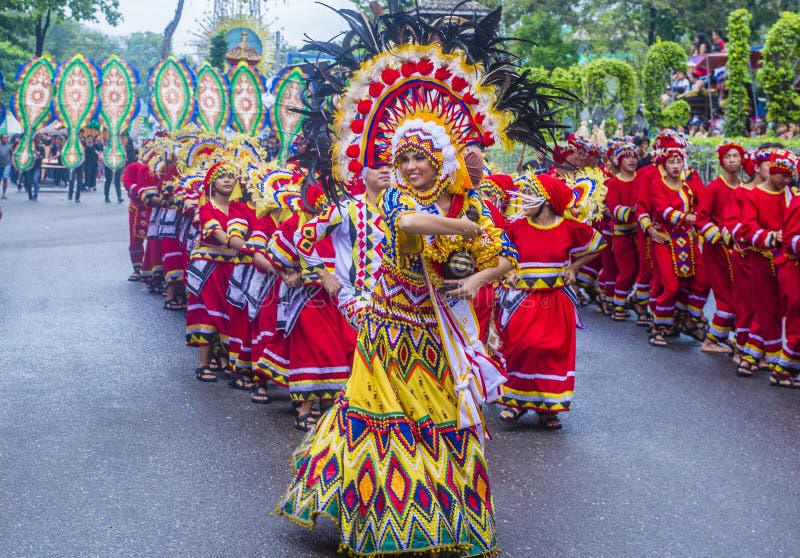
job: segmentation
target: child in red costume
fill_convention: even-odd
[[[609,155],[611,162],[618,170],[617,175],[606,181],[607,193],[606,204],[612,219],[613,240],[612,251],[617,272],[614,282],[613,304],[615,309],[612,318],[616,321],[625,321],[629,315],[626,308],[627,298],[633,287],[638,272],[639,260],[636,238],[636,200],[637,196],[636,179],[636,166],[640,153],[634,144],[624,143],[615,147]]]
[[[654,325],[649,342],[655,346],[667,346],[666,337],[674,332],[677,326],[683,325],[684,332],[701,341],[705,338],[702,319],[702,311],[708,295],[708,285],[698,247],[698,240],[693,226],[696,218],[697,200],[703,193],[681,177],[685,166],[685,152],[680,148],[661,148],[655,159],[664,172],[661,180],[652,182],[652,205],[654,222],[660,225],[668,236],[667,243],[654,242],[652,256],[654,267],[654,275],[658,277],[660,287],[654,305]],[[688,292],[688,314],[685,324],[675,324],[676,305],[682,289]]]
[[[745,149],[740,143],[725,141],[717,150],[722,171],[721,175],[709,183],[699,201],[696,226],[705,240],[702,256],[711,287],[714,293],[716,308],[709,332],[701,348],[705,352],[727,353],[730,349],[722,344],[728,344],[728,339],[735,322],[733,296],[733,271],[730,253],[722,237],[723,222],[725,211],[735,190],[741,186],[739,173]]]
[[[782,305],[785,317],[784,328],[785,333],[781,353],[775,368],[775,374],[779,376],[775,385],[787,387],[800,387],[799,375],[800,377],[800,191],[796,191],[786,212],[782,232],[782,261],[779,266],[778,277]]]
[[[782,319],[775,259],[780,253],[782,231],[787,203],[787,187],[796,169],[789,152],[773,151],[770,156],[768,180],[749,191],[742,201],[742,225],[737,232],[736,237],[753,248],[750,256],[751,298],[758,301],[755,309],[755,316],[743,357],[751,369],[755,368],[760,358],[764,357],[772,372],[770,380],[772,384],[779,385],[782,377],[775,369],[780,355],[782,332],[781,323]]]

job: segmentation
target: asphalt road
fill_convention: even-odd
[[[67,203],[65,193],[43,192],[36,204],[11,188],[0,225],[0,556],[334,557],[338,542],[335,528],[324,524],[311,534],[270,514],[289,482],[288,457],[303,435],[294,429],[287,397],[278,394],[269,406],[250,405],[247,393],[229,389],[225,383],[203,384],[193,378],[195,354],[182,343],[183,315],[161,310],[162,299],[125,280],[130,271],[127,253],[127,205],[104,204],[101,192],[84,194],[81,205]],[[738,379],[727,359],[700,354],[696,343],[685,340],[667,349],[650,348],[642,331],[630,323],[618,325],[587,311],[588,332],[579,334],[576,399],[562,431],[551,433],[536,429],[530,416],[513,427],[500,422],[496,408],[487,410],[493,439],[487,449],[497,516],[499,542],[506,557],[800,556],[800,442],[800,392],[769,387],[764,372],[751,379]]]

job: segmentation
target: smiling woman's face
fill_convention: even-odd
[[[400,155],[399,160],[399,165],[400,171],[406,182],[419,191],[426,191],[430,189],[434,186],[437,174],[436,170],[427,157],[421,153],[411,150]]]

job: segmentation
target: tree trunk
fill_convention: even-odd
[[[49,9],[44,16],[38,15],[35,19],[34,25],[35,37],[35,56],[38,57],[42,56],[45,38],[50,25],[51,11]]]
[[[648,46],[652,46],[656,41],[656,29],[657,9],[652,3],[649,8],[648,29],[648,38],[647,42]]]
[[[178,3],[173,18],[167,26],[164,33],[164,38],[162,43],[161,56],[163,60],[170,56],[172,47],[172,39],[180,20],[184,4],[184,0],[178,0]]]

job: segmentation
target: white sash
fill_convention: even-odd
[[[464,429],[475,425],[481,444],[488,433],[484,427],[481,405],[485,402],[493,402],[498,398],[501,392],[500,388],[506,381],[498,366],[487,354],[486,348],[480,339],[480,328],[472,305],[469,301],[445,296],[434,288],[426,266],[422,265],[425,270],[426,281],[434,308],[442,344],[453,378],[458,401],[458,429]],[[436,214],[439,209],[433,205],[428,212]]]

